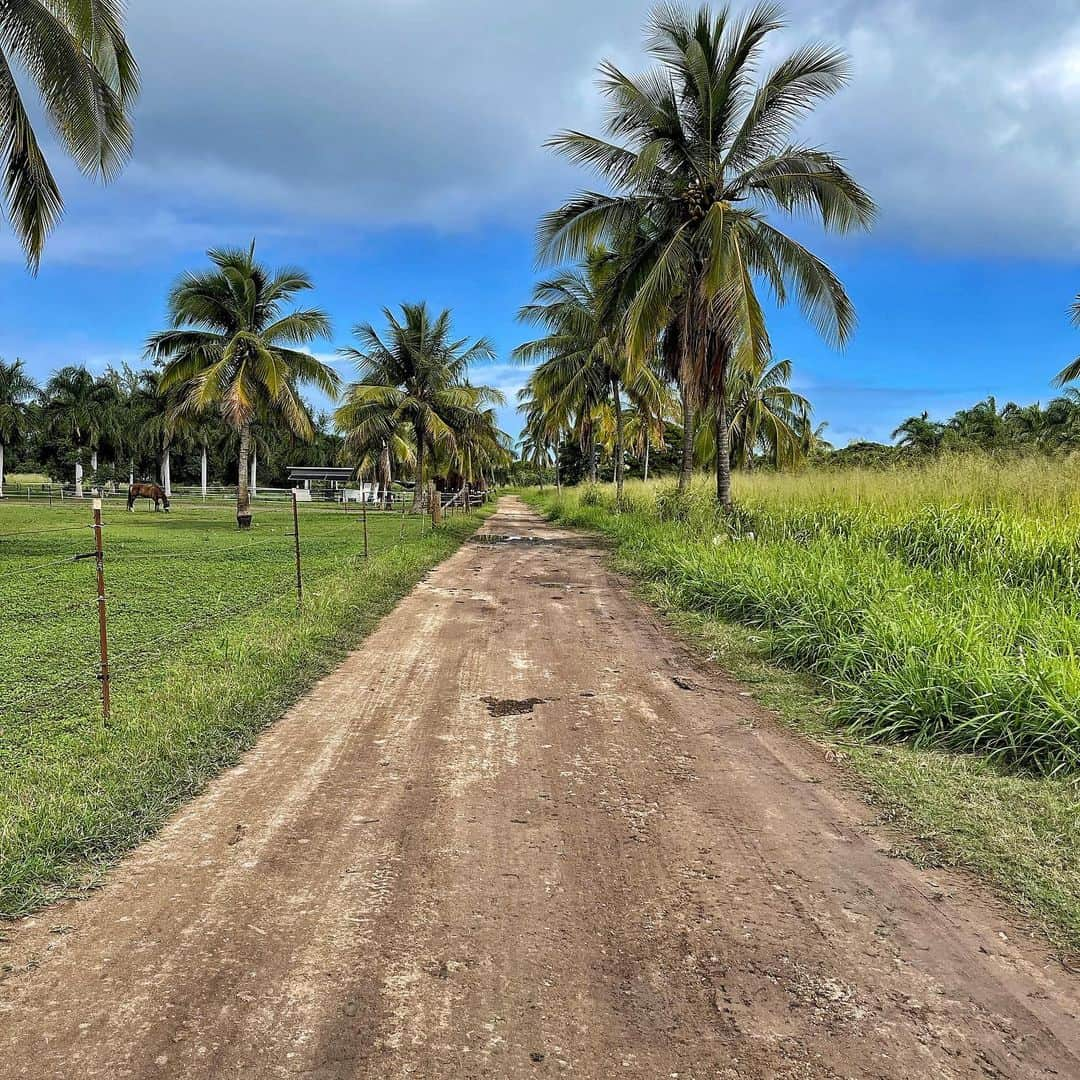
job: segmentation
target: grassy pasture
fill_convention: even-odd
[[[717,514],[705,479],[680,498],[673,483],[630,484],[619,508],[612,489],[585,487],[530,496],[551,518],[611,536],[619,565],[639,578],[648,597],[793,723],[839,750],[871,784],[872,797],[923,839],[919,856],[977,869],[1031,911],[1063,942],[1080,945],[1080,461],[939,459],[922,469],[811,471],[798,475],[756,474],[736,476],[737,513],[728,521]]]
[[[0,504],[0,776],[0,914],[15,914],[85,880],[92,864],[107,861],[152,831],[167,813],[252,742],[259,731],[373,626],[429,567],[446,556],[475,527],[480,515],[453,516],[435,532],[421,517],[368,513],[371,559],[365,564],[359,513],[300,506],[305,601],[297,612],[291,507],[257,508],[253,529],[239,533],[231,508],[176,504],[169,515],[141,510],[130,516],[119,499],[104,510],[113,707],[112,721],[103,726],[99,706],[97,615],[94,560],[72,562],[72,556],[93,550],[89,506]]]
[[[40,473],[6,473],[4,477],[4,483],[16,486],[21,486],[45,484],[50,483],[50,478]]]

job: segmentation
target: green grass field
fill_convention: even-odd
[[[93,550],[90,506],[0,504],[0,776],[0,913],[15,914],[87,879],[87,870],[125,850],[151,831],[167,813],[252,742],[257,732],[359,640],[431,565],[445,557],[475,527],[480,515],[454,516],[436,531],[422,517],[369,513],[369,561],[363,558],[363,533],[357,510],[299,508],[305,604],[297,611],[291,507],[258,508],[251,532],[238,532],[231,509],[175,504],[171,513],[126,512],[120,500],[106,502],[104,519],[113,713],[108,726],[101,719],[94,561],[72,559]]]
[[[1076,770],[1080,763],[1080,464],[1033,462],[1002,465],[972,461],[942,461],[921,471],[773,474],[737,478],[738,512],[728,520],[717,514],[707,485],[701,483],[683,500],[671,486],[628,486],[622,514],[615,514],[613,492],[578,490],[546,503],[551,513],[567,522],[599,525],[615,535],[640,572],[678,588],[681,606],[767,630],[773,656],[817,675],[831,687],[837,721],[865,735],[982,753],[1005,764],[1043,773]]]
[[[934,857],[981,870],[1073,946],[1080,940],[1080,461],[1009,461],[958,458],[938,461],[922,469],[742,475],[736,478],[737,511],[729,520],[718,514],[705,479],[680,498],[673,483],[630,484],[619,508],[611,488],[580,488],[529,496],[555,520],[599,530],[613,539],[618,563],[641,581],[648,595],[737,675],[769,688],[766,696],[788,719],[842,750],[892,811],[906,817]]]

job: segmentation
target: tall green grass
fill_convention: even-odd
[[[915,470],[742,475],[736,479],[737,512],[721,515],[704,480],[682,496],[671,483],[628,485],[620,506],[610,488],[570,489],[541,499],[546,512],[567,524],[595,527],[615,537],[624,563],[643,577],[664,583],[680,607],[741,622],[764,631],[774,657],[812,673],[829,686],[837,722],[871,739],[908,739],[918,746],[981,753],[997,763],[1049,775],[1080,768],[1080,463],[1074,460],[997,463],[987,459],[949,458]]]

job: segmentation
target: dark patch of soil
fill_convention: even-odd
[[[513,715],[525,715],[531,713],[536,705],[545,703],[546,699],[537,698],[517,699],[503,699],[490,696],[482,698],[488,708],[489,714],[494,717],[503,717]]]

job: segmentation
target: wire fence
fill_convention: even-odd
[[[250,499],[256,509],[279,509],[283,512],[290,511],[294,494],[305,507],[334,510],[347,505],[355,511],[365,504],[372,508],[393,509],[412,508],[416,497],[413,489],[404,487],[381,491],[373,485],[352,486],[332,481],[312,481],[302,488],[281,488],[255,485],[250,490]],[[89,475],[80,485],[70,482],[4,483],[0,500],[54,506],[77,505],[85,499],[101,497],[106,505],[127,500],[129,483],[99,482]],[[236,486],[170,484],[167,489],[169,499],[187,508],[202,507],[216,511],[237,500]],[[482,500],[482,493],[462,489],[439,493],[442,503],[459,505],[463,499]]]
[[[64,500],[62,512],[82,523],[38,525],[40,513],[24,512],[26,527],[0,530],[0,739],[9,725],[47,719],[84,719],[95,714],[108,721],[114,686],[135,688],[161,658],[178,655],[212,627],[286,601],[302,614],[305,589],[331,578],[358,572],[374,556],[426,536],[446,515],[467,513],[488,496],[454,493],[412,513],[409,502],[326,506],[300,501],[291,493],[279,506],[255,506],[255,529],[240,533],[222,505],[214,518],[180,504],[174,513],[127,514],[125,502],[104,497]]]

